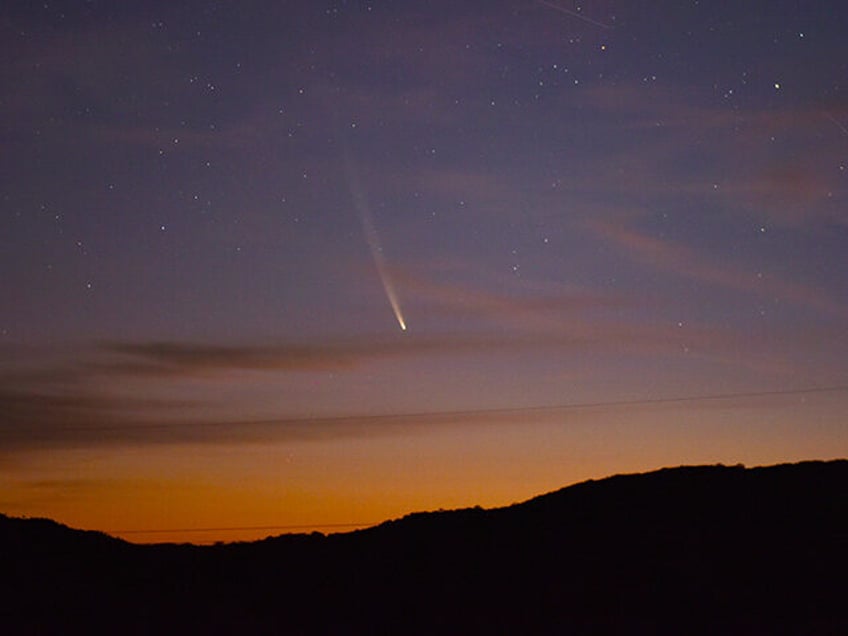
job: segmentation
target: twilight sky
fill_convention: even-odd
[[[140,541],[256,538],[293,529],[344,529],[425,508],[504,505],[587,478],[686,463],[771,463],[848,454],[848,3],[791,0],[732,2],[587,0],[183,2],[75,2],[6,1],[0,11],[0,223],[0,512],[51,518]]]

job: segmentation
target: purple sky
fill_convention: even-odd
[[[846,455],[848,447],[844,390],[671,403],[667,399],[848,386],[848,99],[848,7],[838,2],[514,2],[6,2],[0,12],[0,220],[0,468],[12,477],[0,490],[0,509],[15,514],[43,514],[103,529],[235,525],[363,521],[349,507],[361,499],[366,522],[424,506],[497,504],[603,473],[701,461],[765,462]],[[151,510],[138,503],[149,489],[203,502],[181,515],[173,500]],[[249,510],[222,504],[226,490],[257,500]],[[642,404],[576,410],[568,405],[622,401]],[[295,493],[297,501],[280,510],[266,502]],[[296,476],[282,468],[305,458]],[[138,519],[121,507],[148,511]]]

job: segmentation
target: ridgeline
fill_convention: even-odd
[[[0,517],[0,633],[17,634],[119,633],[280,634],[848,634],[848,460],[753,468],[717,466],[681,467],[581,483],[509,507],[418,513],[364,530],[341,534],[283,535],[255,542],[203,546],[166,544],[136,545],[95,532],[73,530],[49,520]]]

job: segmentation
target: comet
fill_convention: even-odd
[[[406,332],[407,326],[402,310],[399,298],[395,289],[385,257],[371,210],[348,151],[345,151],[345,168],[349,189],[365,235],[376,270],[392,310],[401,330]]]

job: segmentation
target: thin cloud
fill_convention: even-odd
[[[533,423],[561,421],[566,412],[626,408],[658,408],[692,402],[696,406],[726,406],[733,404],[773,403],[776,397],[846,391],[846,386],[819,387],[739,393],[699,394],[650,398],[567,403],[514,408],[476,409],[439,412],[426,411],[379,415],[356,415],[335,417],[283,418],[252,420],[235,418],[203,421],[187,418],[141,422],[115,417],[90,419],[97,409],[88,413],[89,419],[59,426],[47,424],[35,433],[30,429],[22,427],[5,427],[0,433],[0,460],[7,454],[60,449],[167,444],[245,443],[295,441],[305,442],[347,438],[360,438],[391,434],[409,435],[446,426],[490,426],[505,423]],[[0,393],[0,404],[4,404],[4,396]],[[52,482],[44,482],[48,489]]]
[[[106,377],[113,374],[146,378],[204,377],[234,371],[283,372],[345,371],[385,360],[472,354],[501,354],[524,350],[543,349],[551,347],[581,349],[616,346],[630,344],[637,349],[647,344],[653,345],[668,342],[664,335],[647,333],[645,328],[599,324],[592,328],[577,322],[561,322],[559,331],[534,334],[498,332],[488,336],[429,336],[366,340],[362,342],[339,343],[328,345],[223,346],[182,342],[118,343],[109,345],[105,350],[122,355],[87,364],[89,372]]]
[[[71,387],[61,391],[44,388],[31,387],[25,390],[10,388],[0,388],[0,410],[3,414],[3,422],[0,428],[0,454],[23,450],[44,450],[57,447],[73,447],[142,441],[147,439],[145,429],[151,412],[158,413],[185,406],[183,401],[170,402],[159,399],[145,399],[110,396],[81,387]]]
[[[840,317],[848,317],[848,307],[825,292],[814,287],[751,272],[730,264],[719,264],[687,247],[602,221],[592,221],[585,224],[594,233],[624,249],[632,259],[655,268],[727,289],[764,296],[778,297],[797,306],[815,310],[823,314]]]
[[[495,333],[487,337],[440,336],[307,346],[222,346],[192,343],[113,343],[90,354],[102,356],[96,364],[87,359],[61,368],[61,373],[5,372],[0,390],[0,410],[4,415],[0,432],[0,454],[25,450],[130,444],[191,443],[206,441],[248,441],[270,437],[319,438],[327,436],[371,434],[373,426],[400,425],[397,420],[368,417],[252,421],[220,415],[232,411],[233,404],[218,404],[214,385],[203,380],[247,370],[258,372],[301,372],[333,369],[337,371],[384,360],[473,354],[499,356],[533,350],[558,355],[586,352],[640,355],[678,355],[684,342],[701,349],[732,351],[733,344],[708,331],[677,334],[657,327],[599,324],[594,327],[569,327],[554,333],[522,334]],[[193,381],[195,390],[200,379],[201,393],[181,393],[182,382]],[[200,395],[199,400],[173,399],[175,395]],[[131,387],[144,387],[143,397]],[[250,379],[242,388],[247,391],[252,385]]]
[[[666,86],[659,82],[606,84],[589,87],[582,93],[584,102],[597,116],[588,123],[594,126],[613,126],[629,133],[620,135],[621,143],[612,142],[598,162],[589,161],[567,181],[568,191],[620,196],[629,202],[637,202],[650,214],[659,202],[698,199],[717,214],[733,208],[752,218],[785,226],[820,225],[824,223],[848,223],[843,203],[846,193],[839,170],[844,153],[844,136],[820,103],[800,107],[756,110],[732,108],[732,101],[724,103],[711,93],[693,96],[697,89]],[[695,175],[680,166],[690,166],[694,159],[700,167]],[[795,150],[790,154],[784,151],[790,139]]]
[[[436,276],[423,276],[406,270],[398,272],[397,277],[409,297],[415,298],[417,302],[441,313],[473,317],[514,330],[538,333],[540,329],[547,333],[563,332],[570,326],[572,334],[581,333],[586,322],[585,314],[595,314],[634,306],[636,301],[615,295],[564,287],[524,281],[519,285],[493,280],[490,288],[467,285],[457,282],[457,271],[438,272]]]
[[[355,370],[386,363],[450,362],[458,356],[491,356],[493,360],[510,360],[512,356],[532,352],[577,365],[586,356],[685,357],[780,373],[784,368],[781,360],[731,331],[689,324],[685,329],[627,318],[638,306],[634,299],[589,292],[560,284],[529,281],[524,288],[493,279],[485,288],[458,283],[455,271],[435,271],[448,281],[398,271],[399,281],[423,309],[443,315],[463,315],[487,322],[487,328],[469,334],[411,334],[317,342],[229,345],[187,341],[107,342],[73,354],[73,360],[20,364],[18,354],[5,361],[0,379],[0,412],[5,413],[0,433],[0,457],[27,451],[111,445],[240,442],[370,435],[443,421],[464,424],[484,420],[482,415],[409,416],[321,418],[280,418],[250,419],[233,415],[257,391],[267,390],[269,377],[278,383],[275,392],[299,390],[294,374],[332,373],[342,377]],[[648,244],[663,263],[686,261],[687,252]],[[220,394],[218,380],[225,379],[236,393]]]
[[[275,441],[317,441],[342,438],[359,438],[396,433],[410,434],[437,426],[479,424],[492,424],[507,418],[513,419],[523,413],[522,409],[492,412],[486,410],[444,413],[416,413],[381,415],[356,415],[332,417],[250,419],[210,417],[202,418],[165,412],[158,417],[133,418],[127,414],[130,406],[139,407],[138,401],[106,398],[81,393],[61,396],[32,392],[23,395],[0,390],[0,408],[8,414],[0,431],[0,459],[10,455],[64,449],[151,445],[240,443],[244,444]],[[161,408],[161,403],[150,401],[151,407]]]

